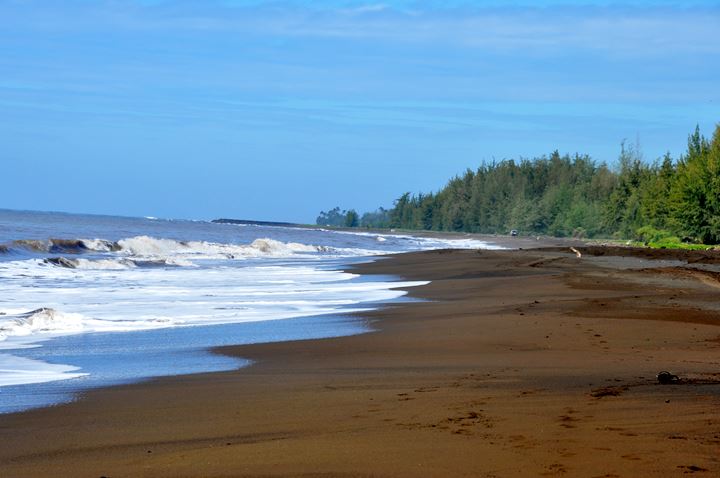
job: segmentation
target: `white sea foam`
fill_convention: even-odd
[[[94,259],[96,260],[80,258],[72,261],[77,269],[95,269],[116,270],[120,270],[137,267],[137,265],[134,261],[126,259]]]
[[[0,387],[12,385],[39,383],[76,378],[87,374],[77,372],[78,368],[66,365],[53,364],[16,356],[0,353]]]
[[[102,239],[81,239],[82,242],[89,250],[101,252],[108,252],[112,250],[114,245],[112,242]]]
[[[354,282],[355,275],[333,270],[319,270],[309,266],[293,266],[222,267],[215,269],[131,269],[120,271],[112,269],[84,269],[47,268],[29,260],[15,266],[17,278],[8,284],[8,297],[0,301],[0,341],[7,341],[13,337],[35,335],[42,336],[84,332],[102,332],[279,319],[337,312],[338,307],[391,299],[404,294],[394,288],[416,286],[421,282]],[[55,285],[50,290],[40,287],[26,287],[29,282],[37,282],[40,272]]]
[[[332,233],[374,238],[378,242],[386,242],[389,240],[402,241],[405,247],[389,251],[383,251],[382,253],[386,254],[406,252],[410,250],[426,250],[450,248],[455,249],[476,249],[499,250],[506,249],[505,247],[485,241],[468,237],[469,238],[447,238],[423,236],[423,237],[404,234],[388,233],[376,233],[360,231],[341,231],[320,229],[320,230]]]
[[[0,341],[15,336],[25,336],[44,333],[75,333],[83,331],[82,317],[78,314],[66,314],[51,308],[41,308],[23,313],[6,313],[0,317]]]
[[[208,338],[229,329],[242,331],[242,339],[254,340],[253,330],[262,330],[258,340],[296,339],[303,322],[191,331],[189,327],[351,313],[376,308],[375,302],[394,299],[421,282],[364,281],[355,275],[332,269],[348,258],[445,247],[487,248],[488,244],[468,238],[447,240],[360,231],[341,233],[304,228],[255,226],[241,227],[185,221],[106,218],[0,211],[0,223],[10,226],[2,231],[5,253],[0,256],[0,385],[42,382],[72,378],[92,369],[92,375],[77,384],[102,383],[106,368],[122,374],[132,369],[126,358],[145,362],[146,354],[158,344],[157,337],[177,337],[166,346],[174,352]],[[327,328],[323,336],[331,335],[338,318],[317,318],[306,321]],[[37,388],[18,387],[0,392],[0,400],[25,390],[34,395]],[[156,369],[156,374],[177,373],[172,364]],[[176,328],[158,333],[125,334],[121,333]],[[84,364],[86,371],[58,363]],[[315,331],[303,329],[299,336],[312,336]],[[90,333],[101,334],[76,338],[70,336]],[[118,349],[104,349],[109,342],[117,345]],[[51,387],[72,388],[72,384],[58,384]],[[131,372],[121,380],[140,376]],[[95,342],[100,348],[84,348]],[[348,331],[345,324],[337,330]]]
[[[444,239],[361,232],[333,232],[358,236],[329,241],[333,246],[321,246],[269,238],[257,238],[246,244],[219,243],[204,241],[181,241],[138,235],[113,242],[99,238],[81,240],[87,250],[73,251],[64,257],[31,258],[0,262],[0,280],[3,290],[0,303],[0,385],[31,383],[75,377],[82,372],[69,366],[50,364],[11,356],[12,350],[30,347],[56,336],[96,332],[118,332],[274,320],[338,313],[350,313],[374,308],[373,302],[391,300],[404,295],[403,290],[425,282],[358,281],[356,275],[323,267],[324,259],[386,254],[411,250],[446,248],[495,248],[485,242],[472,239]],[[296,229],[289,237],[303,237]]]
[[[147,256],[162,255],[188,251],[190,248],[183,243],[169,239],[158,239],[147,236],[138,236],[117,241],[120,247],[122,251],[132,255],[143,256]]]
[[[300,252],[318,252],[324,249],[316,246],[307,245],[298,243],[285,243],[276,240],[264,238],[265,239],[257,239],[251,243],[250,247],[263,253],[284,255],[288,254],[292,254]]]
[[[374,307],[369,303],[394,299],[404,294],[400,289],[422,284],[418,282],[357,281],[357,275],[335,270],[327,270],[304,261],[281,259],[250,263],[228,260],[219,265],[188,267],[140,267],[141,258],[165,255],[165,260],[181,261],[185,255],[173,256],[171,251],[184,246],[205,255],[197,244],[185,246],[175,241],[141,240],[137,243],[152,245],[141,252],[151,255],[130,255],[123,251],[106,259],[71,258],[74,268],[52,266],[40,259],[0,262],[0,275],[5,293],[0,297],[0,349],[6,354],[56,336],[81,333],[137,331],[171,327],[181,327],[274,320],[336,313],[341,310],[347,313],[362,311]],[[29,372],[10,374],[0,370],[0,384],[28,383],[73,376],[68,374],[72,369],[42,368],[36,363],[37,376]],[[264,240],[261,244],[246,246],[266,254],[286,254],[288,250],[311,250],[306,246]]]
[[[250,244],[224,244],[201,241],[177,241],[169,239],[160,239],[147,236],[138,236],[130,238],[122,239],[117,243],[123,253],[134,256],[145,257],[164,257],[174,255],[189,255],[201,258],[247,258],[267,256],[274,257],[290,257],[304,253],[329,252],[329,248],[290,242],[284,242],[267,238],[256,239]]]

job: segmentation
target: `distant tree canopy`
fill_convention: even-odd
[[[390,228],[390,211],[380,207],[376,211],[372,212],[367,212],[362,215],[360,222],[361,227],[372,228]]]
[[[321,211],[319,215],[316,220],[316,225],[326,226],[345,227],[347,218],[348,211],[344,210],[341,211],[340,207],[336,207],[328,211]]]
[[[355,227],[359,226],[359,216],[357,212],[352,209],[348,211],[347,212],[345,216],[345,227]]]
[[[358,214],[354,209],[348,210],[341,210],[338,206],[326,212],[322,210],[316,221],[316,225],[339,227],[358,227],[360,224],[360,219]]]
[[[710,142],[701,136],[698,129],[690,136],[687,154],[680,159],[674,172],[673,180],[670,186],[671,196],[670,207],[673,227],[681,233],[698,239],[705,243],[711,243],[715,244],[720,242],[720,127],[718,125]]]
[[[638,148],[622,143],[618,165],[612,168],[585,155],[561,155],[556,151],[550,155],[532,159],[509,160],[483,165],[451,179],[446,186],[436,193],[403,194],[395,202],[393,208],[363,214],[359,221],[354,210],[341,212],[338,207],[318,217],[318,224],[388,228],[394,228],[491,233],[506,233],[513,228],[527,234],[546,234],[556,236],[610,236],[643,240],[665,234],[707,243],[720,243],[720,124],[710,140],[702,136],[698,128],[689,136],[687,152],[675,161],[668,155],[651,163],[644,161]]]

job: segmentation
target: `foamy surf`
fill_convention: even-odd
[[[336,234],[371,238],[380,243],[385,243],[389,241],[396,243],[402,243],[403,247],[399,249],[385,251],[384,253],[389,254],[407,252],[413,250],[459,249],[471,249],[500,250],[505,249],[505,247],[482,240],[471,238],[447,237],[415,236],[397,233],[378,233],[359,231],[349,231],[345,230],[341,231],[321,229],[320,230]]]
[[[67,398],[46,399],[49,388],[58,389],[59,397],[76,388],[131,381],[146,377],[240,367],[239,361],[202,353],[196,348],[230,344],[345,335],[368,330],[360,323],[338,317],[375,308],[378,304],[400,298],[407,289],[424,283],[396,281],[392,278],[365,278],[343,271],[347,264],[380,255],[417,250],[454,247],[492,247],[471,239],[439,239],[356,231],[340,232],[288,227],[240,227],[213,223],[9,212],[0,210],[0,387],[0,413]],[[33,392],[39,383],[50,383],[39,396]],[[26,397],[7,406],[7,396]],[[48,230],[55,238],[45,238]],[[161,344],[164,352],[155,352]]]
[[[75,333],[83,331],[82,317],[78,314],[66,314],[56,311],[54,308],[41,308],[22,313],[2,312],[0,319],[0,342],[5,340],[9,337],[26,336],[47,333]]]
[[[405,294],[399,288],[414,287],[421,282],[358,281],[358,276],[337,270],[325,270],[313,264],[277,262],[248,264],[225,261],[224,265],[185,267],[138,267],[135,259],[97,259],[70,258],[53,264],[38,259],[0,263],[0,270],[7,297],[0,301],[0,348],[6,353],[15,348],[61,336],[78,334],[140,331],[165,328],[200,326],[285,319],[362,311],[372,308],[371,303],[392,300]],[[21,374],[12,379],[5,378],[3,383],[16,382],[30,375]]]
[[[183,255],[209,259],[222,258],[226,259],[253,258],[266,256],[275,257],[292,257],[299,254],[308,253],[331,252],[330,248],[291,242],[284,242],[268,238],[260,238],[247,245],[213,243],[202,241],[179,241],[168,239],[160,239],[147,236],[138,236],[117,241],[118,248],[120,252],[131,256],[152,257],[174,255]]]
[[[86,373],[78,373],[78,367],[65,365],[51,364],[44,362],[0,353],[0,387],[21,384],[31,384],[65,380],[81,377],[87,375]]]
[[[174,255],[196,256],[202,258],[253,258],[265,256],[280,257],[291,257],[298,254],[317,253],[332,253],[335,248],[305,244],[294,242],[285,242],[267,238],[257,238],[249,244],[231,244],[202,241],[183,241],[145,236],[135,236],[114,241],[99,239],[61,239],[35,240],[17,239],[8,244],[0,244],[0,252],[7,253],[14,249],[38,253],[65,254],[105,253],[116,252],[129,256],[152,257]]]

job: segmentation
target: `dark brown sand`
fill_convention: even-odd
[[[401,255],[360,267],[362,273],[389,273],[434,282],[411,292],[428,302],[397,304],[364,316],[378,332],[344,338],[225,348],[221,352],[257,360],[255,366],[232,372],[165,378],[142,384],[92,391],[76,403],[0,417],[0,477],[332,477],[449,476],[507,477],[528,476],[613,477],[720,476],[720,283],[716,274],[669,252],[650,259],[623,249],[586,250],[581,259],[561,247],[553,250],[491,251],[441,251]],[[663,369],[680,376],[679,384],[659,385],[654,376]]]

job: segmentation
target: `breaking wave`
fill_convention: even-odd
[[[175,255],[179,254],[223,258],[231,258],[254,257],[267,255],[274,256],[290,256],[300,253],[308,253],[329,252],[329,248],[290,242],[283,242],[267,238],[257,239],[248,245],[225,244],[200,241],[177,241],[170,239],[159,239],[147,236],[138,236],[121,240],[117,242],[120,251],[135,256],[146,256]]]
[[[79,314],[75,314],[63,313],[51,308],[41,308],[27,312],[3,316],[0,325],[0,342],[10,336],[24,336],[33,335],[39,333],[68,333],[79,332],[83,330],[83,317]]]
[[[101,239],[59,239],[37,240],[16,240],[8,244],[0,244],[0,254],[30,252],[34,253],[82,255],[87,254],[103,255],[102,259],[92,259],[61,257],[48,257],[43,260],[47,264],[72,269],[119,269],[135,267],[194,266],[190,259],[235,259],[269,257],[281,258],[323,253],[348,255],[348,251],[324,246],[318,246],[292,242],[284,242],[267,238],[255,239],[251,244],[229,244],[199,241],[182,241],[144,236],[136,236],[115,241]]]
[[[139,267],[168,267],[195,266],[192,262],[180,259],[173,258],[141,260],[124,258],[116,259],[90,259],[57,257],[43,259],[43,263],[59,267],[70,269],[86,269],[109,270],[120,270]]]
[[[12,242],[10,246],[6,245],[2,245],[6,252],[11,248],[23,249],[33,252],[60,253],[83,253],[91,251],[95,251],[106,252],[119,250],[119,246],[114,242],[98,239],[93,240],[75,239],[49,239],[47,240],[16,240]]]
[[[376,308],[378,304],[402,297],[406,289],[422,282],[397,282],[389,278],[363,279],[341,269],[363,257],[442,247],[482,247],[469,237],[456,241],[360,231],[344,233],[303,228],[253,226],[248,228],[143,219],[90,217],[48,214],[0,213],[0,365],[0,386],[35,383],[72,378],[90,372],[89,383],[103,382],[106,372],[127,378],[148,375],[125,375],[129,361],[150,362],[154,349],[156,343],[171,337],[170,350],[181,350],[216,333],[223,335],[222,340],[234,341],[224,327],[213,331],[207,328],[197,334],[190,330],[153,334],[132,334],[126,339],[109,333],[244,323],[339,314],[322,326],[334,331],[338,317]],[[245,328],[251,341],[257,329],[274,340],[296,339],[315,332],[305,330],[305,324]],[[154,375],[177,372],[174,364],[152,368]],[[74,365],[57,365],[65,361],[94,365],[78,370]],[[96,339],[101,348],[86,350],[85,346]],[[64,336],[95,334],[87,339]],[[104,349],[107,343],[117,344],[119,348]],[[4,399],[8,394],[0,394],[0,414]],[[363,324],[352,328],[366,330]]]
[[[87,316],[83,314],[63,312],[51,307],[43,307],[27,312],[19,312],[14,311],[0,312],[0,350],[22,348],[28,344],[33,344],[39,336],[52,337],[56,336],[92,332],[120,332],[163,328],[186,325],[186,320],[153,315],[122,318],[100,318]],[[29,340],[24,346],[22,342],[5,343],[10,338],[16,339],[25,337]]]

